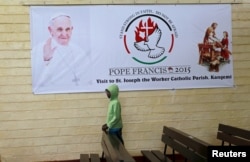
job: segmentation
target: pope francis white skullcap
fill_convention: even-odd
[[[50,18],[50,21],[54,20],[56,18],[61,16],[65,16],[70,18],[69,14],[63,13],[64,12],[61,12],[53,14]]]

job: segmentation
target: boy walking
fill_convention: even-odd
[[[121,114],[121,106],[120,102],[118,98],[119,92],[119,87],[115,84],[111,84],[106,90],[105,88],[105,92],[107,96],[110,100],[109,102],[107,116],[106,120],[106,124],[103,125],[102,128],[103,131],[107,131],[109,134],[113,134],[117,136],[120,141],[121,141],[123,145],[124,143],[122,136],[122,128],[123,126]]]

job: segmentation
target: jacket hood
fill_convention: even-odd
[[[118,98],[119,92],[119,87],[115,84],[111,85],[106,89],[111,93],[111,95],[110,99],[112,100],[113,99]]]

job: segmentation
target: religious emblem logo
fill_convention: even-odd
[[[178,36],[177,33],[176,28],[172,21],[165,14],[158,11],[148,10],[139,11],[130,16],[124,23],[122,27],[120,37],[123,41],[123,43],[126,53],[135,61],[142,64],[156,64],[165,60],[172,51],[173,50],[175,38]]]

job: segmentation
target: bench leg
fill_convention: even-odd
[[[102,153],[101,159],[103,160],[105,155],[104,154],[104,150]]]
[[[164,155],[166,155],[167,147],[167,145],[165,145],[164,150]]]
[[[175,150],[173,148],[172,153],[173,162],[175,162]]]

